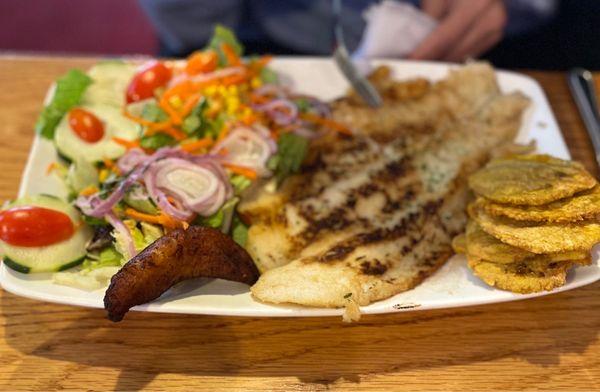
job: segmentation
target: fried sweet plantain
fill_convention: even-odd
[[[474,274],[484,281],[487,284],[505,290],[518,293],[525,294],[543,291],[548,291],[561,286],[565,284],[568,269],[574,264],[569,261],[557,262],[543,272],[534,271],[521,262],[516,265],[507,266],[470,257],[468,260],[468,264]]]
[[[548,222],[565,223],[579,221],[591,218],[600,214],[600,186],[597,186],[592,189],[573,196],[573,197],[556,201],[542,206],[521,206],[495,203],[483,198],[479,198],[477,202],[488,214],[495,216],[502,216],[521,221]]]
[[[577,250],[557,253],[541,254],[536,254],[520,248],[504,243],[487,233],[474,221],[471,219],[467,225],[466,234],[466,251],[469,255],[479,259],[489,260],[501,264],[509,264],[521,262],[544,264],[560,261],[579,259],[583,259],[589,256],[589,251]]]
[[[503,217],[492,217],[475,203],[471,203],[468,209],[469,214],[481,227],[487,233],[505,243],[538,254],[554,253],[578,250],[582,251],[591,249],[600,239],[600,223],[585,221],[567,224],[556,223],[541,225],[535,222],[518,221]]]
[[[578,192],[590,189],[597,184],[596,180],[588,173],[580,163],[558,159],[547,155],[524,155],[490,161],[485,167],[474,174],[469,179],[469,186],[479,195],[499,203],[506,203],[520,205],[544,205],[563,198],[569,197]]]
[[[216,278],[240,282],[250,285],[257,281],[259,274],[249,254],[229,237],[215,229],[191,225],[187,230],[174,230],[160,238],[133,258],[113,277],[104,297],[105,308],[108,312],[108,318],[113,321],[120,321],[131,307],[149,302],[157,298],[175,284],[184,280],[201,277]]]

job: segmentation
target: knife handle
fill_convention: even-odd
[[[568,83],[590,138],[594,148],[597,162],[600,166],[600,115],[598,112],[598,102],[592,75],[590,71],[580,68],[574,68],[568,72]]]

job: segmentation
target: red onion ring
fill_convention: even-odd
[[[296,105],[292,102],[286,99],[282,98],[278,98],[271,101],[265,104],[259,105],[253,105],[254,109],[265,113],[276,123],[283,126],[288,125],[295,121],[298,116],[298,109]],[[281,109],[287,109],[287,113],[284,111]]]
[[[137,166],[147,160],[149,156],[145,152],[139,148],[135,148],[128,151],[117,160],[117,166],[122,173],[127,173],[134,169]]]
[[[132,235],[130,231],[124,223],[116,216],[114,212],[111,211],[105,215],[105,218],[113,228],[117,231],[122,235],[126,242],[127,250],[130,255],[122,255],[128,260],[133,258],[137,253]]]
[[[265,137],[261,136],[259,132],[255,132],[253,129],[246,127],[238,127],[231,131],[227,137],[215,145],[211,151],[213,154],[218,155],[224,151],[228,152],[220,158],[226,162],[249,168],[263,174],[267,174],[266,163],[274,151],[273,147]]]
[[[176,219],[186,221],[193,217],[193,213],[186,211],[171,204],[168,199],[166,193],[159,189],[156,183],[156,174],[160,167],[152,167],[144,174],[144,182],[151,198],[156,205],[158,205],[161,210],[168,215]]]

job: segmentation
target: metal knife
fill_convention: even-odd
[[[344,41],[341,19],[341,0],[332,0],[332,6],[334,18],[334,49],[333,56],[335,61],[342,73],[357,92],[369,106],[376,108],[382,106],[382,99],[375,87],[363,76],[357,70],[351,59]]]
[[[573,96],[590,138],[594,147],[596,160],[600,167],[600,115],[598,111],[598,103],[592,73],[586,69],[578,68],[574,68],[568,72],[567,80]]]

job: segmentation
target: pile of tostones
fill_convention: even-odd
[[[600,225],[597,218],[600,213],[600,186],[595,179],[580,163],[558,159],[547,155],[516,155],[511,157],[494,159],[469,178],[469,185],[477,198],[468,206],[469,220],[465,233],[455,238],[453,244],[457,253],[466,253],[469,266],[473,273],[488,284],[504,290],[520,293],[530,293],[554,289],[565,284],[568,270],[575,265],[587,265],[591,263],[590,250],[600,239]]]

